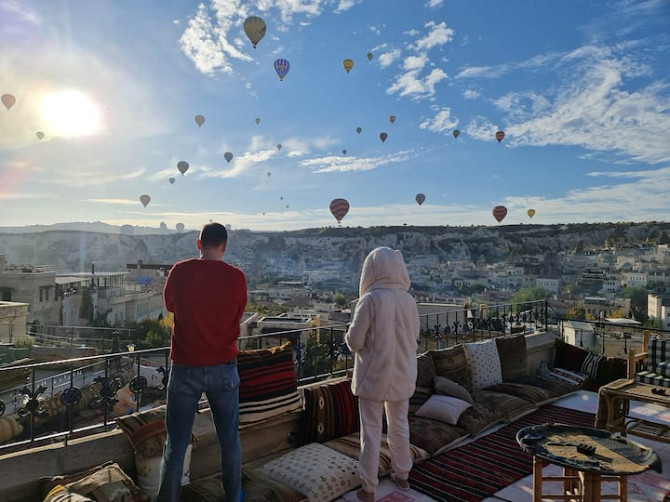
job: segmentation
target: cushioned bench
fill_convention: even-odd
[[[652,337],[649,331],[643,332],[643,347],[647,350],[639,354],[635,354],[632,348],[629,354],[628,375],[628,379],[633,379],[638,382],[656,386],[670,387],[670,340],[662,339],[656,336]]]

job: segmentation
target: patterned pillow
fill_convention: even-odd
[[[431,356],[433,360],[436,375],[447,377],[469,390],[471,390],[470,371],[463,344],[459,344],[447,349],[439,350],[432,350],[428,352]]]
[[[257,469],[260,474],[265,475],[298,491],[305,494],[310,502],[322,502],[335,499],[359,486],[361,482],[357,461],[320,443],[312,443],[298,448],[270,461]]]
[[[580,369],[580,373],[587,375],[591,380],[595,380],[598,374],[599,366],[603,356],[594,354],[592,353],[588,353],[584,360]]]
[[[78,494],[61,485],[57,485],[47,494],[43,501],[44,502],[94,502],[93,500],[87,497]]]
[[[495,338],[497,348],[500,359],[503,382],[513,381],[525,373],[527,366],[527,351],[525,334],[517,334],[519,335],[505,336]]]
[[[582,364],[588,353],[588,351],[567,343],[559,339],[557,339],[555,343],[555,349],[556,349],[554,362],[553,366],[579,372],[581,371]]]
[[[427,353],[417,356],[417,374],[416,387],[431,387],[433,378],[435,375],[435,368],[432,357]]]
[[[303,443],[317,442],[322,443],[358,431],[359,427],[359,416],[358,401],[351,391],[351,380],[344,379],[333,382],[326,382],[310,387],[302,388],[305,408],[304,413],[304,434]]]
[[[134,413],[116,418],[115,420],[118,426],[131,438],[136,431],[144,426],[158,422],[162,423],[164,430],[165,411],[167,406],[163,405],[147,410]],[[156,427],[160,427],[157,424]]]
[[[467,437],[468,433],[465,429],[458,426],[450,425],[428,418],[409,415],[410,439],[410,444],[427,452],[431,457],[443,450]]]
[[[360,454],[360,433],[353,433],[330,441],[324,445],[354,459],[358,459]],[[382,434],[378,474],[380,478],[386,475],[392,470],[391,455],[386,434]],[[428,452],[416,446],[410,444],[410,454],[413,464],[429,457]]]
[[[497,384],[502,383],[502,372],[500,360],[495,339],[491,339],[484,342],[465,343],[464,349],[470,369],[472,390],[479,390]]]
[[[272,418],[288,412],[301,410],[302,404],[297,388],[297,381],[291,343],[287,342],[281,346],[269,349],[247,350],[238,352],[237,362],[240,379],[239,400],[239,415],[240,425],[251,424]]]

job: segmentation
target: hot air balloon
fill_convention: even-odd
[[[269,177],[271,177],[271,173],[269,170],[267,173],[268,178]]]
[[[386,140],[388,135],[384,132],[381,132],[379,136],[383,144]]]
[[[277,150],[281,150],[282,146],[282,144],[277,144],[276,147],[277,145]]]
[[[503,131],[498,131],[495,133],[495,137],[496,139],[499,143],[504,139],[505,135],[505,132]]]
[[[344,59],[342,64],[347,73],[353,68],[354,64],[353,60],[351,59]]]
[[[348,212],[350,207],[348,201],[342,198],[336,198],[331,201],[330,206],[329,205],[331,214],[335,217],[338,223],[345,217]]]
[[[455,130],[454,129],[452,133],[454,137],[454,138],[458,138],[458,137],[460,134],[460,130],[456,129]]]
[[[532,208],[527,210],[527,215],[532,219],[536,212],[534,208],[533,210]]]
[[[205,121],[205,117],[203,115],[197,114],[199,115],[195,115],[194,119],[199,128],[200,127],[201,127]]]
[[[420,205],[422,205],[425,200],[425,195],[422,193],[418,193],[415,198],[416,202]]]
[[[261,120],[260,118],[255,118],[255,122],[257,125],[260,124]]]
[[[362,131],[362,128],[361,127],[357,127],[356,130],[356,131],[359,135]]]
[[[373,58],[373,54],[372,52],[368,52],[367,54],[367,58],[370,62]]]
[[[492,213],[495,219],[499,222],[500,222],[504,219],[507,214],[507,208],[504,206],[500,205],[493,207]]]
[[[43,139],[45,135],[44,132],[40,131],[38,131],[35,133],[38,140],[42,140]]]
[[[256,48],[257,43],[263,38],[266,33],[267,26],[264,20],[259,17],[254,16],[250,16],[244,21],[243,28],[246,35],[251,42],[254,48]]]
[[[144,205],[142,206],[146,207],[148,205],[151,199],[150,195],[144,194],[139,197],[140,202]]]
[[[189,168],[189,166],[188,162],[184,161],[180,161],[177,163],[177,167],[180,172],[182,175],[182,177]]]
[[[288,60],[279,58],[281,59],[276,59],[274,63],[274,67],[276,72],[279,77],[280,81],[283,81],[283,79],[289,71],[290,67]]]
[[[394,123],[396,120],[396,116],[394,115],[390,115],[389,120],[391,124],[395,124]]]
[[[177,223],[176,225],[176,229],[178,232],[182,232],[183,231],[185,227],[183,223]]]
[[[229,163],[233,158],[233,154],[230,152],[226,152],[224,155],[225,160]]]
[[[3,94],[0,99],[8,111],[15,103],[16,102],[16,98],[11,94]]]
[[[169,180],[170,184],[174,184],[175,180],[176,181],[174,177],[170,177]]]
[[[347,150],[345,149],[343,149],[342,152],[343,155],[346,155],[347,154]]]

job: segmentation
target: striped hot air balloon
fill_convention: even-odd
[[[504,206],[500,205],[493,207],[492,213],[495,219],[499,222],[500,222],[506,217],[507,213],[507,208]]]
[[[330,206],[329,205],[331,214],[335,217],[338,223],[345,217],[349,210],[350,206],[347,200],[342,198],[336,198],[331,201]]]
[[[279,77],[280,81],[283,81],[283,79],[289,71],[290,67],[288,60],[279,58],[275,60],[274,64],[274,68],[276,72]]]

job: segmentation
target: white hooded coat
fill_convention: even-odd
[[[419,315],[415,300],[409,293],[410,281],[401,251],[380,247],[373,250],[365,259],[360,281],[359,299],[351,325],[345,336],[346,343],[355,356],[352,389],[353,393],[359,397],[381,401],[399,401],[408,399],[414,394],[417,372],[416,353],[420,327]]]

